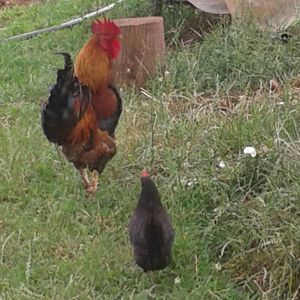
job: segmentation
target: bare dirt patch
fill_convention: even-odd
[[[39,2],[36,0],[0,0],[0,9],[4,8],[5,7],[9,7],[17,5],[30,5],[28,4]]]

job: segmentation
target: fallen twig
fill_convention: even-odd
[[[19,40],[31,38],[40,34],[59,30],[71,27],[82,22],[83,21],[90,18],[104,13],[114,8],[115,5],[122,2],[124,0],[117,0],[116,2],[109,5],[105,7],[103,7],[93,12],[87,14],[83,16],[69,21],[56,26],[54,26],[22,34],[10,37],[3,40],[1,42],[13,40]]]

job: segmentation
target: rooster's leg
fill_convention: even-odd
[[[89,186],[86,190],[89,195],[93,195],[96,192],[98,184],[98,179],[99,175],[98,171],[94,170],[92,173],[92,178],[91,182]]]
[[[80,175],[84,183],[85,188],[88,189],[91,185],[90,181],[89,180],[86,169],[82,168],[79,169]]]
[[[92,174],[92,178],[91,185],[93,186],[94,190],[94,192],[96,192],[98,184],[98,179],[99,175],[98,171],[94,170]]]

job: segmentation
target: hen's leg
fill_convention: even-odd
[[[151,283],[153,284],[154,283],[153,276],[153,272],[148,272],[147,275],[148,273],[148,277]]]
[[[85,188],[88,189],[91,185],[91,184],[88,177],[87,172],[87,170],[83,168],[79,168],[80,175],[83,181]]]

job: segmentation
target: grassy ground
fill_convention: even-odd
[[[299,36],[294,36],[286,46],[258,31],[252,23],[247,22],[217,27],[200,43],[182,47],[178,43],[168,54],[166,64],[148,84],[147,90],[151,98],[145,96],[138,91],[123,90],[124,112],[117,132],[119,153],[107,167],[100,179],[100,188],[94,200],[86,201],[78,175],[73,167],[62,159],[42,134],[39,117],[39,104],[47,97],[49,85],[55,80],[57,67],[62,65],[61,59],[51,54],[56,51],[70,51],[74,56],[89,36],[88,21],[70,30],[59,31],[26,41],[0,43],[0,298],[9,299],[72,299],[251,299],[298,299],[300,244],[299,227],[300,223],[299,206],[300,181],[298,176],[300,150],[298,124],[300,115],[299,104],[299,92],[295,78],[300,72]],[[139,194],[139,172],[144,167],[148,167],[158,186],[175,226],[174,263],[166,270],[153,274],[152,280],[133,264],[126,226]],[[58,23],[95,7],[95,1],[58,1],[47,1],[25,9],[15,8],[0,12],[0,38]],[[142,15],[149,11],[148,2],[144,1],[139,7],[132,0],[110,13],[111,17]],[[178,20],[167,21],[168,35],[175,41],[179,33],[172,31],[172,25],[182,25],[183,13]],[[257,151],[256,158],[246,157],[242,154],[244,146],[253,145]],[[275,94],[269,91],[269,79],[276,79],[282,86]],[[225,163],[225,168],[218,167],[221,160]]]

